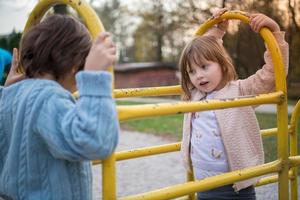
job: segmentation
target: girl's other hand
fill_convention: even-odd
[[[24,74],[20,74],[17,72],[18,64],[18,52],[17,48],[14,48],[13,50],[13,54],[11,66],[10,70],[8,75],[4,86],[6,86],[6,87],[12,84],[24,79],[25,77],[25,75]]]
[[[116,60],[116,47],[114,43],[109,39],[109,33],[105,32],[99,34],[93,43],[89,53],[86,59],[84,70],[97,71],[103,70],[107,70],[109,66],[111,66]]]
[[[206,36],[212,36],[217,38],[218,39],[222,40],[222,39],[225,34],[228,27],[228,20],[224,19],[225,20],[220,21],[217,25],[212,27],[209,29],[208,29],[206,33],[203,34]],[[226,8],[220,8],[222,9],[217,8],[213,13],[212,19],[216,19],[220,17],[223,14],[229,10]]]
[[[254,32],[259,32],[261,28],[266,27],[270,29],[272,31],[270,32],[275,32],[280,31],[280,27],[279,26],[274,20],[263,14],[259,14],[261,13],[257,14],[251,14],[250,17],[250,26]]]
[[[223,31],[226,32],[229,24],[229,21],[227,19],[223,19],[222,21],[217,24],[217,28],[218,28]],[[220,8],[216,9],[213,13],[213,18],[216,18],[214,19],[218,18],[226,12],[229,10],[226,8],[222,8],[218,9]]]

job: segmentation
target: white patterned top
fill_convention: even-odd
[[[203,111],[194,113],[192,120],[192,125],[191,148],[191,157],[193,168],[194,174],[197,179],[201,179],[212,176],[220,174],[229,171],[228,161],[224,145],[222,139],[221,134],[217,120],[214,111]],[[204,100],[213,99],[215,94],[215,92],[207,94]]]

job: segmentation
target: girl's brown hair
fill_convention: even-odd
[[[179,63],[181,74],[181,85],[184,93],[182,98],[185,100],[191,100],[191,90],[195,88],[191,82],[189,76],[188,71],[190,67],[194,64],[199,65],[205,61],[210,61],[217,62],[220,66],[222,71],[223,77],[221,84],[223,88],[229,81],[237,80],[237,75],[231,59],[229,55],[223,46],[218,40],[218,39],[212,36],[198,36],[188,43],[185,47],[181,55]]]
[[[47,17],[40,23],[30,28],[23,37],[20,44],[20,66],[28,78],[33,78],[39,75],[50,74],[57,80],[65,77],[64,76],[72,71],[78,71],[83,69],[85,61],[91,47],[92,40],[88,31],[84,25],[77,20],[67,15],[54,15]]]

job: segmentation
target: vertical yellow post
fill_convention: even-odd
[[[190,181],[194,181],[194,174],[191,172],[192,173],[188,172],[187,173],[187,181],[189,182]],[[188,199],[191,200],[195,200],[196,198],[195,197],[195,193],[191,193],[193,194],[189,194]]]
[[[116,198],[116,163],[115,154],[113,154],[110,156],[102,161],[102,194],[103,200],[115,200]]]
[[[298,144],[297,139],[298,139],[297,135],[298,125],[298,119],[300,112],[300,101],[298,101],[298,102],[296,105],[291,117],[291,124],[290,122],[291,130],[292,130],[290,134],[290,156],[294,156],[298,155],[298,150],[297,146]],[[291,200],[297,200],[298,198],[298,167],[294,167],[293,169],[292,167],[292,173],[293,177],[291,180]]]
[[[287,102],[287,98],[286,79],[283,61],[282,59],[281,52],[275,39],[272,33],[266,28],[262,28],[260,32],[265,41],[271,55],[274,67],[275,77],[276,91],[281,91],[285,94],[282,97],[282,102],[277,105],[277,117],[278,135],[278,139],[277,141],[278,145],[277,150],[278,148],[278,158],[282,163],[282,167],[278,175],[279,176],[278,180],[279,200],[289,200],[289,158],[288,135],[289,137],[288,130],[288,121]]]
[[[289,171],[288,152],[288,136],[287,121],[288,123],[287,114],[287,108],[286,110],[287,104],[287,100],[286,95],[285,95],[283,104],[277,105],[277,110],[278,110],[277,114],[278,134],[278,158],[281,160],[282,164],[282,168],[279,172],[279,176],[278,180],[279,188],[278,186],[279,192],[279,199],[282,200],[288,200],[289,198],[289,179],[288,175]]]

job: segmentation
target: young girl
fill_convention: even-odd
[[[259,130],[259,126],[252,106],[241,107],[191,113],[185,114],[184,121],[182,147],[182,152],[187,169],[191,171],[193,168],[195,178],[199,180],[212,176],[265,163],[262,142]],[[233,65],[231,59],[219,40],[222,39],[224,30],[209,31],[206,35],[194,38],[183,50],[180,61],[181,73],[182,78],[181,82],[184,93],[183,98],[188,101],[200,101],[212,99],[223,99],[237,97],[247,95],[254,95],[274,91],[275,81],[273,67],[269,51],[267,50],[264,57],[266,64],[253,75],[246,79],[242,80],[236,80],[236,73]],[[197,194],[199,200],[208,199],[255,199],[255,191],[253,187],[257,180],[257,177],[229,185],[203,192]],[[256,33],[263,27],[269,28],[275,37],[279,45],[283,57],[285,69],[287,74],[288,68],[288,45],[284,39],[284,32],[281,32],[277,23],[268,17],[262,14],[254,14],[250,16],[250,26]]]
[[[0,199],[27,200],[39,200],[43,199],[56,200],[92,200],[92,177],[90,160],[97,159],[103,159],[112,153],[117,145],[119,128],[115,105],[111,95],[112,76],[106,70],[116,59],[116,49],[114,45],[108,38],[108,33],[100,34],[92,45],[91,37],[83,24],[68,16],[52,15],[33,27],[23,36],[20,46],[20,64],[25,71],[26,79],[0,90]],[[81,98],[75,102],[71,94],[77,87]]]

